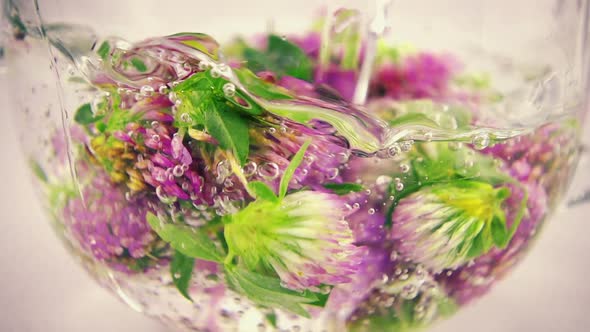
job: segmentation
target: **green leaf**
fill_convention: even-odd
[[[292,158],[281,179],[279,190],[279,197],[280,199],[284,198],[287,192],[289,184],[293,176],[296,169],[298,168],[302,161],[305,153],[311,142],[308,138],[302,145],[296,154]]]
[[[252,48],[246,48],[244,51],[244,57],[248,62],[247,64],[248,68],[255,72],[266,70],[271,71],[280,76],[286,75],[308,81],[311,81],[313,77],[313,63],[303,50],[296,45],[276,35],[269,35],[267,50],[262,52]]]
[[[272,327],[276,329],[277,327],[277,316],[275,312],[272,312],[265,315],[266,320],[270,323]]]
[[[179,291],[184,297],[192,302],[192,299],[189,294],[188,290],[192,276],[193,271],[195,262],[194,258],[186,256],[177,250],[175,252],[171,262],[170,269],[171,276],[173,281],[175,285]]]
[[[231,151],[242,165],[246,162],[249,154],[249,141],[248,124],[247,120],[234,110],[220,103],[212,102],[208,104],[205,116],[205,125],[210,134],[217,140],[223,149]]]
[[[133,58],[130,60],[133,67],[140,72],[145,72],[147,71],[147,67],[146,65],[141,59],[137,58]]]
[[[358,192],[362,191],[364,187],[362,185],[354,183],[327,183],[322,186],[327,189],[338,195],[344,195],[348,194],[352,192]]]
[[[29,163],[32,171],[35,176],[41,181],[47,184],[48,180],[48,179],[47,175],[41,166],[37,161],[31,159]]]
[[[92,111],[91,104],[87,103],[79,107],[75,114],[74,119],[78,124],[84,125],[88,125],[98,121],[104,117],[102,116],[97,116],[95,117]]]
[[[492,220],[490,229],[493,240],[495,245],[499,248],[503,248],[507,245],[509,238],[509,234],[505,224],[505,218],[500,217],[502,216],[495,215]],[[500,212],[502,211],[497,211]],[[502,214],[503,216],[503,211]]]
[[[169,242],[172,247],[186,256],[216,262],[222,262],[224,258],[224,254],[216,246],[206,233],[201,230],[182,225],[167,223],[162,223],[158,217],[151,213],[147,213],[146,218],[152,228],[164,241]]]
[[[97,54],[104,60],[106,59],[110,51],[110,44],[106,41],[104,41],[100,46],[98,50],[97,49]]]
[[[273,202],[277,202],[278,200],[277,196],[274,193],[271,188],[264,183],[260,181],[253,181],[248,184],[250,190],[255,194],[257,199],[261,199]]]
[[[270,83],[263,80],[257,76],[249,70],[244,68],[236,69],[233,70],[236,75],[240,81],[248,91],[256,96],[264,99],[269,101],[272,100],[293,99],[294,97],[290,94],[288,90],[279,86]]]
[[[242,268],[229,265],[226,265],[226,276],[228,279],[228,284],[232,285],[236,291],[240,292],[249,298],[250,300],[259,305],[271,308],[277,307],[294,313],[307,318],[311,317],[308,311],[301,306],[304,304],[309,304],[318,301],[317,295],[309,291],[305,291],[301,293],[291,290],[285,288],[280,285],[280,279],[262,275],[252,272]]]

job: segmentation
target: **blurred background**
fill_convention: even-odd
[[[157,322],[135,312],[106,291],[98,287],[66,251],[53,233],[34,194],[26,165],[18,141],[19,136],[25,134],[14,129],[11,110],[3,109],[9,116],[0,123],[0,138],[4,162],[0,163],[0,271],[0,332],[42,331],[47,332],[85,332],[122,331],[162,332],[168,331]],[[488,295],[475,304],[461,311],[451,319],[440,323],[429,331],[436,332],[461,332],[465,331],[494,332],[534,331],[539,332],[577,332],[590,331],[590,316],[587,309],[590,304],[590,283],[587,278],[590,268],[586,254],[590,251],[589,231],[590,203],[569,208],[563,206],[557,217],[550,220],[527,259]],[[583,159],[572,192],[578,194],[590,185],[589,163]],[[0,93],[11,93],[9,87],[0,81]],[[122,1],[129,6],[138,1]],[[0,101],[6,101],[5,95],[0,94]],[[300,0],[297,4],[304,6],[305,0]],[[587,129],[586,142],[590,138]]]

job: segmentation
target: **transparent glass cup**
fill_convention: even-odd
[[[468,304],[485,293],[520,261],[545,221],[563,199],[579,159],[584,115],[588,106],[590,1],[346,1],[216,1],[106,1],[83,4],[71,1],[32,1],[4,0],[3,4],[1,58],[2,77],[10,88],[10,108],[48,216],[59,237],[96,280],[135,309],[182,330],[395,331],[420,329]]]

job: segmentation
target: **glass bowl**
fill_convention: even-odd
[[[77,2],[3,0],[1,56],[10,93],[11,112],[40,195],[57,235],[95,280],[134,308],[180,330],[225,331],[279,330],[284,331],[407,331],[423,328],[478,299],[519,262],[565,193],[578,161],[582,123],[588,104],[589,1],[538,1],[335,1],[249,1],[105,1],[81,5]]]

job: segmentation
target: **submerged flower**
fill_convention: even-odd
[[[510,235],[507,229],[504,213],[501,207],[503,202],[510,193],[508,189],[502,188],[497,189],[486,183],[471,181],[458,181],[450,183],[436,185],[424,188],[401,200],[395,209],[392,218],[392,227],[391,238],[397,241],[396,250],[404,256],[423,264],[437,273],[446,268],[451,269],[462,265],[474,258],[489,251],[493,245],[500,246],[505,245]]]
[[[334,285],[351,282],[351,276],[355,274],[364,254],[364,248],[353,245],[353,236],[344,217],[344,201],[335,195],[317,192],[301,191],[289,195],[278,201],[257,200],[235,214],[225,226],[225,235],[230,255],[238,256],[249,269],[258,270],[275,271],[286,287],[297,290],[314,289],[321,285]]]
[[[118,187],[112,184],[110,179],[106,175],[98,174],[92,180],[82,191],[82,196],[69,200],[64,208],[63,215],[64,222],[74,239],[82,249],[93,255],[97,260],[118,263],[127,258],[131,260],[142,258],[149,254],[156,241],[155,235],[151,230],[146,220],[146,215],[150,210],[150,199],[139,197],[127,200],[123,191]]]
[[[196,201],[201,202],[203,198],[202,191],[202,178],[197,170],[191,154],[183,143],[183,138],[177,133],[172,134],[172,129],[162,124],[155,123],[149,128],[143,127],[135,123],[129,123],[127,127],[128,133],[119,132],[114,134],[121,142],[127,144],[132,150],[140,152],[133,162],[136,168],[131,171],[139,173],[145,183],[155,188],[157,194],[161,201],[171,202],[177,199]]]
[[[280,180],[280,176],[288,166],[292,157],[298,152],[305,140],[312,138],[312,143],[307,150],[302,164],[295,172],[290,188],[297,189],[307,186],[315,190],[322,190],[325,183],[341,183],[340,167],[347,162],[350,155],[349,151],[338,138],[332,135],[333,129],[322,123],[317,123],[314,130],[305,126],[292,123],[286,123],[278,129],[274,128],[265,130],[263,135],[256,134],[254,138],[256,143],[250,158],[255,164],[256,171],[252,171],[250,180],[257,180],[266,182],[276,191]],[[322,133],[321,126],[326,126],[326,131]]]
[[[371,84],[369,93],[373,97],[381,97],[386,96],[397,99],[443,98],[448,95],[451,80],[456,70],[457,65],[450,57],[437,55],[426,53],[421,53],[402,59],[400,63],[391,64],[387,64],[378,69],[376,75]]]
[[[514,236],[505,249],[494,248],[488,253],[474,260],[473,264],[462,267],[451,273],[442,273],[438,278],[445,288],[448,294],[456,300],[458,304],[464,305],[486,293],[494,284],[498,280],[508,273],[520,261],[546,215],[547,207],[547,194],[539,184],[526,184],[525,187],[528,194],[527,205],[527,210]],[[507,217],[507,225],[511,226],[516,220],[522,199],[525,191],[517,186],[510,186],[512,194],[505,202]]]
[[[357,307],[355,311],[347,317],[348,328],[352,331],[407,331],[418,330],[430,324],[438,318],[450,315],[455,312],[456,306],[452,299],[448,298],[444,291],[429,273],[425,270],[423,266],[410,263],[403,263],[393,260],[376,283],[371,291]]]

